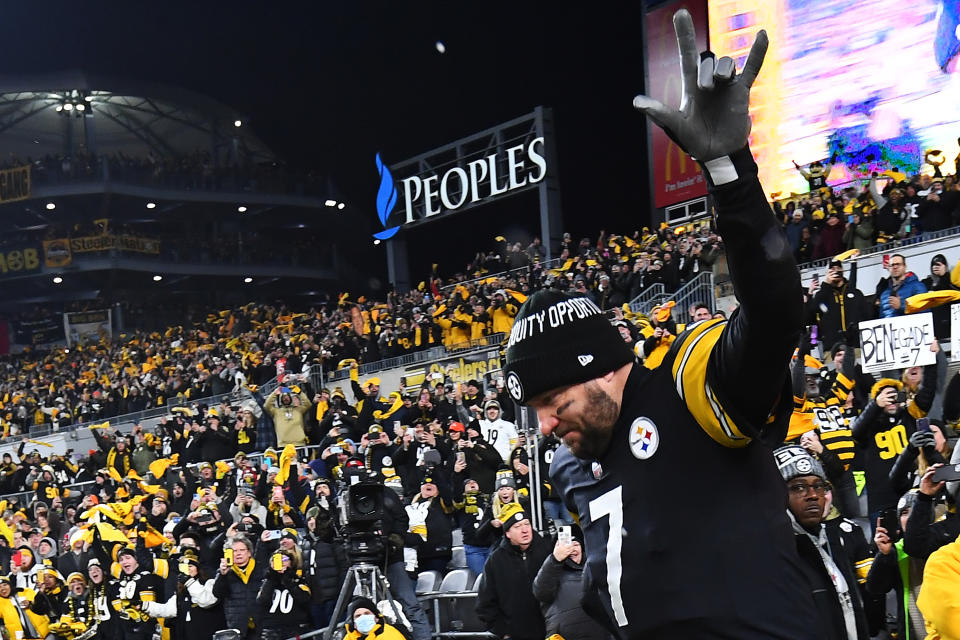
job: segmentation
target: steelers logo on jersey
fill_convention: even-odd
[[[654,455],[659,445],[659,434],[656,426],[649,418],[643,417],[639,417],[633,421],[628,436],[628,444],[633,455],[640,460],[648,459]]]

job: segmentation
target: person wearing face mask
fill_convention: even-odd
[[[384,620],[373,601],[368,598],[361,597],[352,601],[348,609],[347,621],[344,625],[347,632],[343,640],[403,640],[404,636],[401,632]]]

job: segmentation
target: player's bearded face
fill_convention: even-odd
[[[576,457],[587,459],[599,458],[607,450],[612,434],[612,429],[619,415],[619,406],[606,392],[595,379],[588,382],[572,386],[561,392],[548,397],[545,403],[536,403],[541,424],[541,429],[545,434],[552,432],[557,435]]]

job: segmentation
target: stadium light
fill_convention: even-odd
[[[79,103],[76,105],[76,109],[81,112],[85,111],[86,107],[85,104],[81,103]]]
[[[337,209],[340,210],[344,209],[345,207],[345,203],[341,202],[337,205]]]
[[[153,277],[153,281],[155,282],[159,282],[163,279],[161,275],[154,275]]]
[[[88,95],[87,95],[83,97],[86,102],[91,102],[92,100],[92,96]]]
[[[238,119],[234,121],[234,126],[238,128],[242,126],[242,121]]]
[[[61,104],[57,104],[55,108],[56,112],[62,112],[63,108],[63,105]]]
[[[56,208],[56,204],[52,202],[48,202],[45,206],[47,210],[53,210]]]
[[[153,202],[150,202],[146,203],[146,208],[149,209],[154,209],[156,206],[157,205]]]
[[[69,111],[73,110],[74,106],[71,102],[66,102],[63,106],[63,110]]]
[[[379,239],[375,239],[373,243],[375,245],[379,245],[381,242],[381,240]]]
[[[324,204],[328,207],[333,207],[337,206],[337,201],[331,199],[327,199]]]
[[[253,278],[251,277],[245,277],[243,280],[244,283],[249,284],[253,282]]]
[[[247,212],[247,208],[248,207],[240,205],[242,206],[238,206],[238,212],[243,213]]]
[[[55,276],[53,279],[53,283],[56,284],[60,284],[63,282],[63,278],[60,276]]]

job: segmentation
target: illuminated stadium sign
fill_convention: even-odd
[[[947,160],[956,156],[960,111],[956,108],[958,39],[956,3],[937,0],[917,0],[908,3],[891,0],[821,0],[814,3],[761,0],[709,0],[710,45],[715,54],[732,56],[741,66],[756,32],[764,27],[772,42],[763,67],[751,92],[752,137],[750,146],[758,160],[761,180],[767,192],[807,192],[807,181],[793,168],[792,160],[802,165],[827,159],[835,160],[828,182],[833,185],[894,169],[909,174],[924,169],[925,152],[937,148]]]
[[[376,200],[378,219],[384,229],[374,234],[375,242],[390,239],[386,247],[390,282],[400,290],[405,290],[409,283],[404,238],[397,232],[536,188],[539,198],[539,215],[529,220],[538,222],[547,260],[552,258],[552,247],[559,245],[561,224],[560,200],[551,109],[538,106],[530,113],[400,162],[387,165],[380,153],[374,158],[380,179]]]
[[[499,135],[492,142],[486,132],[454,143],[456,151],[454,157],[442,158],[448,147],[387,167],[378,152],[375,159],[380,179],[377,201],[378,218],[386,229],[373,235],[382,240],[392,237],[400,228],[491,201],[535,186],[547,177],[546,141],[525,120],[525,135],[506,141]],[[398,226],[387,227],[389,219],[403,213]],[[413,168],[416,173],[397,179],[393,175],[407,173]],[[397,202],[402,202],[402,208],[395,212]],[[469,142],[479,143],[470,147]]]

